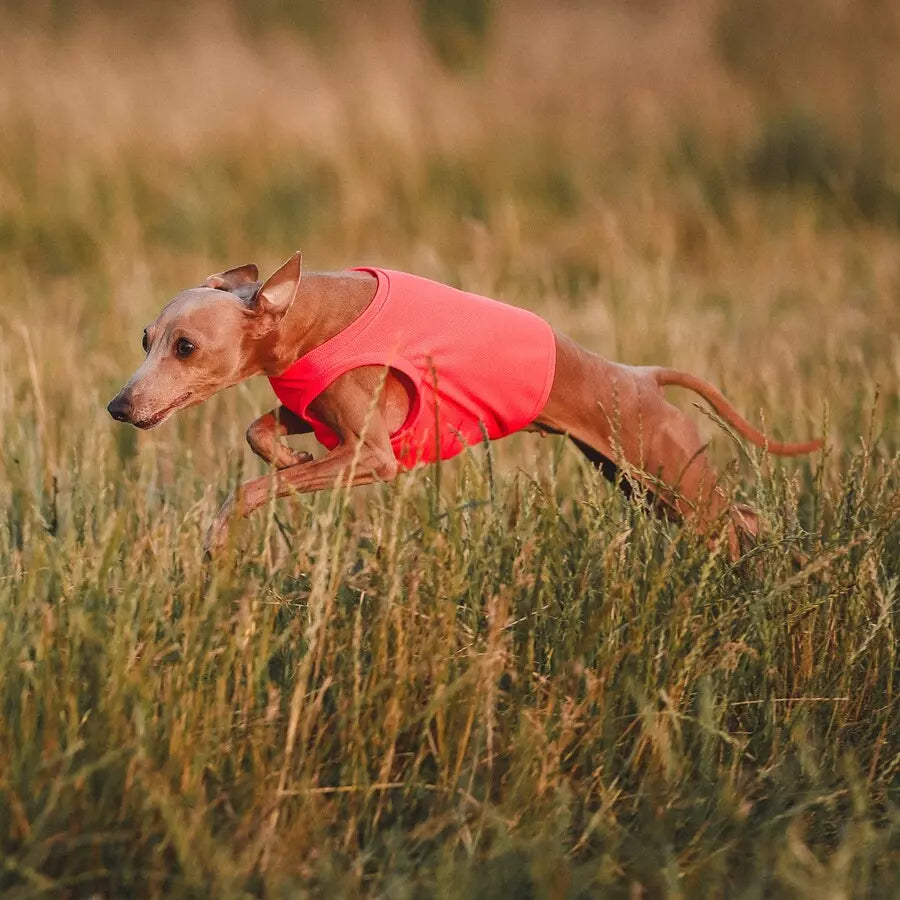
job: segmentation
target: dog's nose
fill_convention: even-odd
[[[107,409],[110,415],[116,420],[122,422],[129,422],[131,408],[129,399],[128,399],[120,393],[108,404]]]

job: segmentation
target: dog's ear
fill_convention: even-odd
[[[253,264],[247,264],[218,274],[210,275],[205,281],[205,286],[212,288],[233,292],[238,288],[254,283],[258,280],[258,267]]]
[[[290,308],[293,303],[299,287],[302,271],[302,260],[300,251],[297,251],[277,270],[266,280],[257,293],[254,306],[257,313],[268,316],[275,320],[280,319]]]

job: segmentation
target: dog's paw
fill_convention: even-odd
[[[209,528],[204,541],[204,555],[209,561],[220,553],[227,543],[231,520],[234,514],[235,501],[232,493],[223,504]]]
[[[278,454],[273,462],[276,468],[281,470],[313,461],[313,456],[307,452],[291,450],[291,449],[282,445],[279,449]]]

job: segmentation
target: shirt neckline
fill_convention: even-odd
[[[376,279],[376,291],[368,305],[344,328],[332,337],[312,349],[289,365],[283,372],[275,376],[270,376],[270,381],[277,381],[290,376],[296,368],[309,368],[314,370],[321,365],[330,366],[334,361],[335,357],[367,329],[383,307],[389,294],[390,278],[385,270],[374,267],[355,267],[347,271],[372,273]]]

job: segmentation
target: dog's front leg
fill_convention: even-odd
[[[354,463],[355,450],[343,445],[320,458],[283,469],[276,473],[247,481],[226,499],[208,531],[204,545],[206,555],[212,556],[222,549],[226,541],[230,522],[235,515],[246,517],[263,505],[272,497],[281,498],[296,493],[313,492],[341,486],[359,486],[393,479],[398,471],[392,452],[389,459],[381,452],[372,453],[371,448],[363,448]]]
[[[405,418],[406,410],[394,410],[384,390],[384,371],[378,367],[365,367],[347,372],[325,389],[311,405],[311,413],[338,437],[339,444],[322,457],[283,468],[278,472],[248,481],[239,487],[237,495],[229,497],[217,515],[207,535],[205,545],[208,555],[220,549],[227,537],[229,522],[234,515],[247,516],[274,497],[280,498],[295,493],[311,492],[339,486],[353,486],[393,480],[399,468],[391,442],[391,422]],[[276,429],[274,413],[263,417],[260,432],[270,431],[274,442]],[[287,418],[285,427],[301,427],[307,424],[295,416],[293,423]]]
[[[266,413],[253,421],[246,431],[246,439],[252,451],[267,463],[280,470],[311,461],[313,457],[308,453],[292,450],[278,439],[289,435],[310,433],[313,429],[310,424],[282,405],[277,409]]]
[[[282,469],[275,473],[250,480],[241,485],[237,491],[229,496],[219,511],[208,532],[204,544],[206,554],[213,557],[226,543],[230,521],[235,516],[247,517],[272,497],[281,498],[296,493],[312,492],[338,487],[355,486],[390,481],[397,475],[398,467],[390,442],[346,442],[320,458]]]

